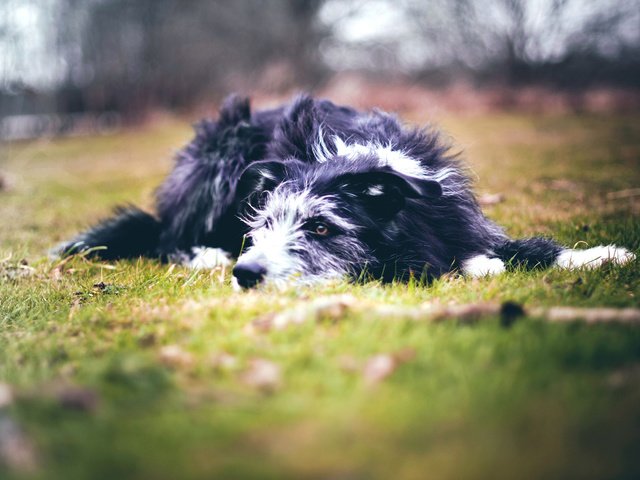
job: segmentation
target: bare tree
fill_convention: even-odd
[[[626,80],[613,69],[623,66],[628,73],[632,63],[638,65],[637,52],[640,48],[640,0],[596,0],[589,2],[577,0],[397,0],[393,2],[378,0],[376,6],[386,3],[384,11],[403,14],[394,35],[382,31],[378,37],[359,41],[351,41],[348,47],[341,43],[338,35],[331,46],[335,52],[346,52],[345,59],[353,58],[370,69],[409,71],[431,78],[458,78],[464,76],[473,80],[514,83],[536,81],[576,84],[599,79],[597,72],[607,65],[607,75],[601,78],[614,83]],[[343,10],[352,12],[372,8],[370,3],[348,0],[340,3]]]
[[[316,56],[319,31],[313,23],[321,0],[272,0],[261,2],[246,0],[230,2],[219,0],[104,0],[94,4],[90,11],[82,40],[82,67],[92,73],[94,79],[87,87],[91,102],[119,110],[143,110],[152,104],[174,108],[192,103],[215,90],[244,89],[257,82],[267,66],[279,62],[287,65],[299,84],[309,83],[321,73],[323,67]]]

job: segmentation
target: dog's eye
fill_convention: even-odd
[[[329,230],[328,226],[322,223],[319,223],[315,225],[314,232],[318,235],[325,236],[329,234]]]
[[[331,233],[330,229],[326,223],[319,221],[314,221],[309,223],[307,227],[310,232],[318,236],[327,236]]]

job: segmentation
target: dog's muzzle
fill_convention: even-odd
[[[233,270],[233,275],[236,279],[239,285],[244,288],[251,288],[256,286],[263,281],[267,271],[266,268],[257,262],[243,262],[241,263],[237,263]]]

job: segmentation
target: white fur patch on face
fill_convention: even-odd
[[[192,252],[194,255],[189,261],[187,265],[190,268],[196,270],[209,269],[213,269],[217,267],[227,267],[231,265],[232,261],[229,253],[219,248],[199,247],[192,247]]]
[[[294,283],[315,283],[344,277],[348,264],[343,264],[331,256],[320,258],[309,250],[310,246],[304,223],[313,218],[319,218],[347,233],[356,231],[361,227],[352,223],[346,218],[338,214],[336,204],[331,196],[316,196],[306,189],[300,190],[290,190],[291,186],[284,183],[267,195],[265,204],[260,208],[256,208],[244,221],[251,229],[249,235],[252,245],[238,258],[238,263],[245,262],[258,263],[266,269],[264,283],[279,285]],[[354,244],[349,246],[352,256],[366,257],[360,245]]]
[[[497,258],[490,258],[486,255],[482,254],[470,258],[462,262],[462,271],[464,275],[474,278],[496,275],[505,272],[505,265],[503,261]]]
[[[256,210],[252,216],[245,222],[253,229],[249,234],[252,240],[253,245],[239,257],[238,262],[254,262],[263,265],[266,269],[265,281],[271,282],[283,280],[302,270],[302,265],[298,257],[294,254],[304,233],[300,230],[302,222],[323,206],[321,202],[314,201],[308,191],[292,193],[286,193],[277,189],[269,194],[268,200],[262,209]]]
[[[253,229],[259,229],[266,223],[278,223],[288,229],[301,226],[301,222],[312,217],[322,217],[326,218],[339,227],[347,231],[357,230],[359,227],[336,214],[333,199],[330,195],[319,197],[312,194],[307,190],[292,192],[287,191],[285,183],[269,194],[266,204],[260,209],[256,209],[250,218],[244,220],[247,225]]]
[[[576,269],[583,268],[590,269],[599,267],[606,263],[611,262],[615,264],[622,265],[634,260],[636,258],[634,254],[624,248],[613,245],[595,247],[583,250],[571,249],[566,249],[562,251],[556,260],[555,265],[561,268],[570,269]]]
[[[298,238],[303,234],[292,223],[285,222],[275,222],[271,225],[254,230],[250,234],[254,245],[239,257],[238,262],[258,263],[264,266],[267,271],[265,277],[266,281],[285,278],[301,270],[302,266],[298,258],[294,254]]]

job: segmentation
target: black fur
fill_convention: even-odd
[[[496,255],[510,266],[517,267],[523,267],[531,269],[536,268],[547,268],[553,264],[563,249],[556,243],[552,240],[547,238],[537,237],[525,239],[510,240],[501,245],[497,246],[494,250]]]
[[[340,227],[328,217],[298,218],[301,244],[291,248],[292,261],[301,262],[303,274],[316,278],[328,271],[344,272],[356,277],[366,273],[386,281],[416,275],[433,278],[459,267],[467,259],[480,254],[499,258],[514,266],[543,267],[550,266],[563,249],[551,240],[540,238],[512,240],[497,226],[483,215],[473,195],[466,175],[436,131],[403,127],[395,116],[378,111],[364,113],[303,95],[286,107],[251,113],[248,100],[233,95],[224,103],[217,121],[205,120],[196,126],[196,136],[178,155],[174,169],[156,193],[157,218],[134,208],[119,210],[114,217],[84,233],[62,247],[59,253],[70,254],[100,246],[107,247],[90,253],[107,260],[145,256],[166,260],[192,255],[192,248],[198,246],[222,248],[235,257],[240,256],[245,234],[249,234],[247,245],[257,238],[255,231],[270,222],[267,201],[276,191],[283,195],[299,195],[304,192],[314,199],[325,199],[332,216],[355,228]],[[355,158],[341,158],[340,144],[392,146],[394,150],[418,162],[426,175],[416,176],[384,164],[376,154],[365,152]],[[331,235],[317,237],[310,229],[320,221],[330,225]]]
[[[113,260],[123,258],[134,258],[142,256],[151,257],[157,256],[159,239],[161,232],[161,225],[158,220],[151,215],[135,207],[117,207],[113,216],[78,236],[70,242],[66,242],[57,247],[56,253],[64,256],[94,249],[88,252],[89,256],[99,257],[106,260]]]

